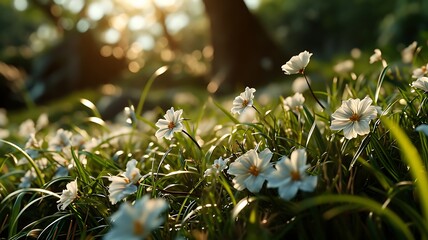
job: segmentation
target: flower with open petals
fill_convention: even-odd
[[[181,116],[183,112],[183,110],[181,109],[176,111],[175,112],[173,107],[170,108],[172,109],[167,110],[166,114],[164,116],[165,119],[159,119],[156,124],[156,125],[159,129],[157,130],[155,134],[158,139],[160,139],[164,137],[169,140],[172,139],[174,131],[175,132],[179,132],[183,130],[182,118]]]
[[[231,110],[232,113],[235,113],[240,114],[246,109],[253,106],[254,92],[256,92],[256,89],[252,88],[246,87],[244,92],[242,92],[239,96],[235,97],[234,101],[233,102],[233,106]]]
[[[286,75],[297,74],[301,73],[300,74],[304,73],[304,71],[309,62],[312,55],[312,53],[307,52],[309,51],[305,51],[303,52],[302,52],[298,55],[292,57],[286,64],[282,65],[282,69]]]
[[[56,202],[60,203],[57,205],[58,209],[65,210],[65,208],[77,198],[78,189],[77,186],[77,179],[73,181],[68,183],[65,190],[63,190],[59,200]]]
[[[165,216],[162,216],[163,212],[169,207],[167,203],[163,198],[151,199],[146,195],[135,201],[134,206],[127,202],[123,203],[120,207],[119,210],[112,215],[112,227],[108,233],[104,235],[103,239],[114,240],[120,240],[124,239],[131,240],[139,240],[147,238],[151,233],[153,231],[159,228],[159,226],[163,224]]]
[[[300,93],[296,93],[292,96],[290,96],[286,98],[283,102],[284,106],[284,109],[287,111],[291,110],[297,114],[299,113],[300,109],[303,109],[303,104],[305,100],[304,96]]]
[[[417,81],[412,82],[412,86],[413,88],[417,88],[422,90],[426,92],[428,92],[428,77],[421,77],[416,80]]]
[[[258,153],[253,149],[244,154],[236,159],[229,167],[228,174],[237,176],[232,180],[235,188],[240,191],[246,188],[251,192],[255,193],[259,192],[268,176],[274,171],[274,169],[270,162],[273,154],[270,150],[266,148],[262,152]]]
[[[343,130],[345,138],[350,139],[357,137],[357,135],[365,135],[369,133],[370,129],[369,123],[373,119],[377,117],[378,111],[375,106],[371,106],[373,100],[366,96],[363,100],[357,99],[350,99],[343,101],[341,107],[335,111],[332,115],[333,119],[331,125],[331,130]]]
[[[268,177],[268,182],[267,187],[272,188],[278,188],[278,192],[280,197],[286,200],[292,199],[297,193],[299,189],[303,191],[312,192],[315,188],[317,184],[317,176],[311,176],[306,173],[306,170],[311,166],[308,164],[306,164],[307,157],[305,149],[298,149],[293,151],[290,158],[285,156],[281,157],[279,161],[275,165],[276,170]]]
[[[229,160],[228,158],[224,160],[223,159],[221,156],[220,158],[216,159],[210,168],[209,168],[204,172],[204,176],[206,177],[212,175],[218,176],[223,170],[227,168],[227,163]]]
[[[421,77],[424,77],[428,72],[428,64],[427,64],[423,66],[422,66],[419,68],[414,69],[412,73],[412,78],[416,78],[417,79]]]
[[[108,181],[112,181],[108,188],[109,192],[109,199],[112,204],[116,204],[119,201],[133,193],[137,191],[137,186],[135,185],[141,177],[140,170],[136,166],[137,162],[134,158],[127,163],[126,172],[118,176],[110,176]]]

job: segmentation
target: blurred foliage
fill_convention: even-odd
[[[384,52],[397,52],[397,47],[403,47],[413,41],[423,42],[427,40],[428,18],[428,3],[424,1],[404,0],[392,0],[388,1],[378,0],[357,0],[343,1],[339,0],[323,1],[312,0],[292,1],[264,0],[257,14],[283,48],[298,51],[308,49],[328,58],[335,54],[348,52],[353,48],[359,48],[370,52],[377,47],[386,48]]]

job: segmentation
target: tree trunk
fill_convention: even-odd
[[[214,52],[214,58],[212,64],[212,73],[210,81],[207,88],[211,92],[229,92],[244,88],[245,86],[256,87],[264,85],[270,81],[276,76],[282,74],[281,67],[285,58],[280,49],[266,32],[260,23],[252,13],[248,9],[243,0],[203,0],[206,12],[211,24],[210,29],[211,39]]]

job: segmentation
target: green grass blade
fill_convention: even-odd
[[[382,71],[380,75],[379,76],[376,89],[374,100],[374,104],[376,104],[378,99],[381,87],[387,71],[389,68],[389,66],[386,66]]]
[[[138,118],[141,116],[143,108],[144,103],[147,97],[147,96],[152,84],[156,78],[164,73],[165,73],[168,68],[167,66],[163,66],[158,69],[155,72],[149,79],[145,85],[141,94],[140,97],[135,113],[136,113],[136,117]]]
[[[420,198],[421,208],[427,225],[428,223],[428,181],[427,170],[423,164],[417,149],[411,142],[409,138],[399,126],[391,120],[387,119],[386,117],[382,117],[381,120],[386,126],[390,131],[395,138],[398,144],[403,155],[404,159],[407,163],[410,169],[411,174],[415,180],[416,187],[417,187]]]
[[[45,184],[44,180],[43,175],[39,168],[34,161],[23,149],[11,142],[1,139],[0,138],[0,142],[3,143],[4,143],[14,148],[24,155],[23,156],[28,160],[28,161],[35,170],[37,177],[38,182],[39,180],[40,186],[42,186]]]
[[[343,203],[355,205],[374,213],[382,217],[390,223],[395,229],[400,231],[405,237],[405,239],[414,239],[414,238],[406,223],[394,212],[388,208],[384,208],[381,204],[369,198],[351,195],[342,195],[328,194],[306,199],[299,203],[298,208],[299,211],[303,211],[314,207],[326,204]]]

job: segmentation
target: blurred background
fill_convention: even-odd
[[[174,95],[171,91],[178,89],[190,89],[217,95],[241,91],[246,86],[257,87],[286,79],[280,68],[290,57],[304,50],[314,53],[313,58],[321,62],[339,58],[354,52],[372,54],[374,48],[380,48],[384,54],[399,58],[399,51],[415,41],[426,47],[428,36],[428,0],[331,0],[327,1],[311,0],[93,0],[0,0],[0,107],[10,111],[30,109],[57,101],[73,94],[82,97],[97,99],[101,96],[111,96],[104,105],[106,117],[111,112],[115,112],[139,98],[142,89],[152,74],[161,66],[168,65],[168,71],[157,79],[152,87],[154,92],[162,90],[153,101],[157,104]]]

